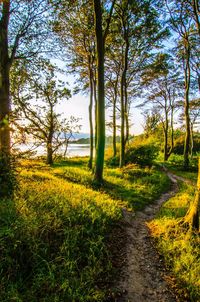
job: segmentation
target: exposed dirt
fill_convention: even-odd
[[[123,220],[121,226],[114,230],[118,232],[117,236],[112,236],[113,244],[119,246],[114,253],[114,259],[118,259],[118,262],[113,264],[119,270],[118,280],[111,292],[108,301],[123,302],[174,302],[179,300],[172,286],[170,286],[169,281],[173,280],[166,269],[162,259],[157,252],[146,225],[149,220],[152,220],[162,204],[174,195],[178,191],[177,181],[178,177],[166,171],[172,182],[172,186],[170,191],[162,195],[161,198],[154,203],[148,206],[141,212],[133,213],[126,210],[123,211]]]

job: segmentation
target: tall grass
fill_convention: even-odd
[[[105,284],[111,276],[112,268],[110,260],[110,252],[107,247],[105,239],[116,221],[120,220],[122,207],[142,208],[146,203],[151,202],[161,192],[168,182],[167,178],[161,173],[153,169],[142,170],[129,167],[125,170],[109,169],[105,171],[105,185],[101,188],[96,188],[92,181],[92,176],[86,167],[86,159],[80,163],[76,158],[76,161],[57,163],[54,167],[50,167],[41,162],[29,161],[23,161],[18,169],[19,175],[19,189],[12,200],[4,199],[0,201],[0,301],[34,302],[93,301],[104,301],[106,294]]]
[[[191,202],[193,202],[194,194],[194,187],[183,182],[180,186],[180,192],[163,205],[156,219],[149,223],[149,227],[154,237],[157,241],[158,247],[160,251],[163,255],[167,264],[173,272],[180,288],[178,293],[188,301],[200,301],[200,269],[199,248],[200,240],[199,236],[191,233],[182,223],[182,219],[185,215]]]

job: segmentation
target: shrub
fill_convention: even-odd
[[[175,140],[174,144],[173,153],[181,155],[184,153],[184,144],[185,138],[183,135],[181,136]],[[194,135],[194,140],[193,153],[195,153],[199,151],[200,149],[200,137],[196,135]]]
[[[137,164],[141,166],[152,166],[153,162],[153,161],[157,156],[159,151],[157,146],[150,144],[152,145],[147,145],[143,144],[143,145],[129,147],[125,154],[125,163],[128,164],[133,163]]]

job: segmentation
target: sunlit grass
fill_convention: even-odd
[[[139,168],[136,166],[131,165],[126,168],[122,169],[116,168],[106,168],[104,172],[104,184],[100,190],[108,194],[113,198],[122,201],[126,201],[131,208],[135,210],[142,209],[147,204],[160,196],[161,193],[169,188],[170,184],[168,177],[163,173],[159,171],[154,168]],[[93,181],[93,176],[90,170],[88,170],[86,164],[79,167],[70,165],[70,167],[64,166],[56,167],[53,171],[54,175],[61,178],[65,179],[68,181],[76,183],[81,183],[88,187],[99,190],[100,189],[95,187],[95,183]]]
[[[112,271],[110,259],[110,252],[107,247],[106,238],[114,224],[120,220],[122,207],[131,208],[135,210],[143,208],[148,203],[153,201],[169,183],[164,175],[154,169],[140,169],[136,167],[129,167],[123,170],[117,169],[105,169],[105,184],[101,187],[97,187],[93,181],[93,176],[87,168],[87,158],[80,161],[76,159],[56,163],[53,167],[47,166],[42,161],[27,160],[22,161],[17,169],[19,173],[19,188],[13,200],[1,200],[0,207],[0,275],[1,281],[0,285],[1,301],[28,301],[32,302],[39,301],[103,301],[106,294],[104,286]]]
[[[186,213],[188,208],[194,197],[194,187],[184,183],[180,185],[180,192],[163,205],[156,219],[149,223],[149,227],[153,235],[157,240],[159,250],[164,256],[166,262],[175,275],[179,285],[182,290],[180,290],[180,295],[185,295],[188,300],[195,301],[199,301],[200,297],[200,268],[199,249],[200,239],[198,235],[192,235],[187,229],[182,222],[182,218]]]

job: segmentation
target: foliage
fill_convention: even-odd
[[[137,164],[141,166],[152,166],[153,162],[156,158],[158,154],[159,149],[158,146],[151,144],[147,144],[143,143],[139,144],[134,144],[134,143],[129,146],[128,147],[125,152],[125,164],[130,164],[132,163]],[[110,166],[114,166],[119,165],[119,155],[114,156],[116,157],[111,157],[106,160],[107,165]]]
[[[168,163],[166,163],[164,164],[174,172],[172,173],[174,173],[183,177],[190,178],[191,174],[193,176],[195,175],[191,173],[193,172],[197,172],[198,168],[198,156],[194,156],[190,161],[190,167],[189,171],[187,171],[183,170],[182,161],[183,163],[183,155],[180,155],[172,154]]]
[[[181,136],[174,141],[174,146],[173,153],[177,154],[182,155],[184,150],[184,138],[185,137]],[[194,134],[193,141],[193,153],[195,153],[199,151],[200,149],[200,137],[197,133],[195,136]]]
[[[164,204],[159,213],[158,217],[149,223],[149,226],[153,236],[156,238],[159,250],[164,257],[167,264],[173,272],[180,288],[180,295],[185,297],[188,301],[199,301],[200,295],[199,289],[200,285],[199,280],[200,269],[199,256],[199,236],[192,236],[180,222],[181,218],[185,216],[190,203],[193,201],[194,191],[194,187],[184,183],[180,184],[180,192]]]
[[[144,145],[146,144],[139,146],[133,146],[128,148],[125,155],[126,159],[125,158],[126,163],[134,163],[138,164],[142,166],[151,166],[156,157],[158,153],[158,147],[154,145]]]

